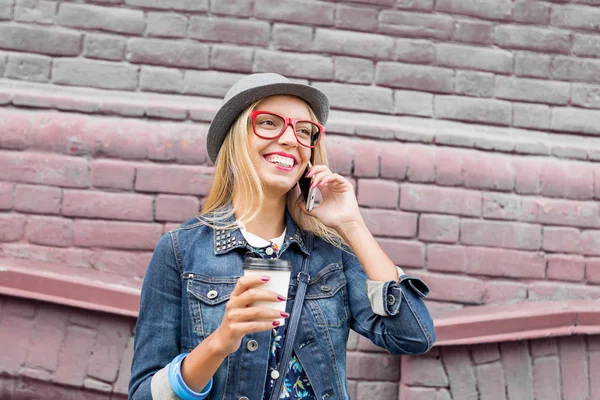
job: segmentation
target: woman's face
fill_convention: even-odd
[[[288,126],[282,135],[274,139],[265,139],[255,135],[251,125],[249,131],[249,142],[252,161],[267,191],[267,195],[283,195],[291,189],[305,172],[312,150],[299,144],[291,126]],[[273,112],[294,119],[311,120],[308,104],[294,96],[278,95],[266,98],[259,103],[256,110]],[[272,122],[264,121],[265,125]]]

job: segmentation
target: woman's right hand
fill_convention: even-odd
[[[212,335],[216,345],[228,355],[236,351],[240,346],[243,336],[249,333],[268,330],[280,325],[278,319],[289,317],[289,314],[281,312],[272,308],[251,306],[253,302],[260,301],[277,302],[286,301],[286,298],[272,291],[262,289],[259,287],[269,281],[269,276],[242,276],[237,282],[226,305],[224,317],[220,325]]]

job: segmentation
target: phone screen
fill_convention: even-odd
[[[306,178],[305,176],[309,169],[307,168],[298,182],[304,202],[307,203],[309,192],[310,190],[311,180],[310,178]]]

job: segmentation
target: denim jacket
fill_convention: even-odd
[[[209,228],[199,217],[188,221],[162,237],[157,245],[145,276],[141,294],[140,312],[136,328],[129,397],[134,400],[150,399],[168,391],[167,370],[171,361],[182,352],[189,352],[219,327],[225,311],[225,305],[239,277],[243,275],[243,263],[248,252],[253,252],[238,229],[226,231]],[[422,299],[430,290],[421,280],[405,275],[400,276],[399,282],[386,282],[376,296],[367,287],[367,275],[352,252],[339,249],[319,238],[315,238],[310,267],[310,280],[305,297],[294,350],[306,372],[317,397],[321,399],[336,400],[349,399],[346,371],[346,345],[350,328],[393,354],[417,354],[429,351],[435,340],[433,322]],[[244,336],[240,348],[225,359],[214,375],[210,399],[227,400],[261,400],[263,392],[269,355],[270,330]],[[308,252],[303,240],[303,233],[286,212],[286,237],[279,253],[280,258],[289,259],[293,265],[286,311],[291,312],[297,286],[296,277]],[[375,313],[374,308],[384,309],[384,313]],[[378,301],[384,305],[375,306]]]

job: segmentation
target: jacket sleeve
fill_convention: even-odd
[[[351,328],[360,334],[368,338],[376,345],[384,348],[394,354],[419,354],[427,352],[433,345],[436,340],[433,321],[423,299],[429,292],[427,285],[420,279],[406,275],[399,268],[399,281],[379,282],[369,280],[358,260],[352,253],[343,251],[342,256],[345,274],[347,278],[348,298],[351,315]]]
[[[170,362],[181,353],[180,345],[181,303],[181,275],[175,259],[172,237],[170,233],[163,236],[158,243],[146,272],[141,292],[140,309],[135,331],[134,348],[129,386],[129,399],[136,400],[149,400],[153,398],[153,394],[161,393],[161,398],[175,398],[169,384],[167,372]]]

